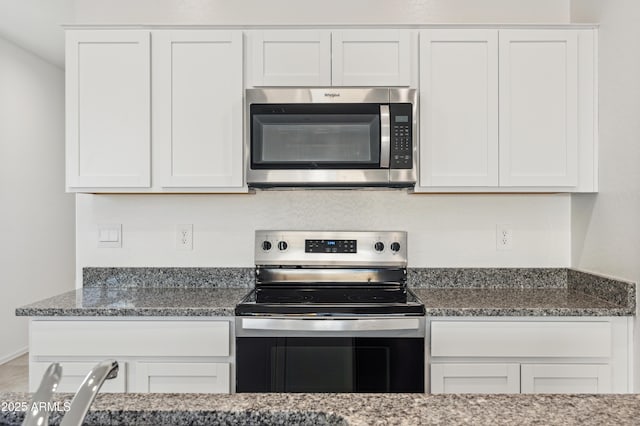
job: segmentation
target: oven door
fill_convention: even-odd
[[[236,392],[350,392],[368,393],[383,392],[424,393],[424,318],[366,319],[300,319],[238,318],[236,344]]]

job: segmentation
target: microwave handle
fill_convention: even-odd
[[[380,131],[380,168],[389,168],[390,160],[390,118],[389,105],[380,105],[380,122],[381,126]]]

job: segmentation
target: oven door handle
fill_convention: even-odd
[[[390,162],[390,135],[391,131],[390,126],[390,116],[389,105],[380,105],[380,125],[381,123],[380,132],[380,168],[389,168]]]
[[[271,318],[242,318],[242,329],[247,330],[297,331],[378,331],[401,330],[419,330],[421,321],[417,318],[363,319],[293,319]]]

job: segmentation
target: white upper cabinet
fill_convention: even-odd
[[[473,30],[435,29],[421,31],[420,36],[420,60],[421,138],[420,161],[421,167],[420,186],[498,186],[498,34],[497,30]]]
[[[384,29],[378,30],[360,29],[358,30],[258,30],[251,32],[251,60],[248,75],[251,86],[410,86],[413,65],[416,61],[412,57],[412,31]]]
[[[242,134],[242,104],[243,90],[242,33],[237,31],[197,30],[153,31],[154,78],[154,146],[157,150],[158,184],[164,188],[227,187],[241,187],[243,183]]]
[[[435,29],[420,31],[420,177],[417,190],[440,192],[546,192],[551,191],[574,192],[597,192],[597,135],[596,30],[585,29]]]
[[[331,31],[319,30],[266,30],[252,32],[253,67],[252,78],[254,86],[331,86]]]
[[[66,70],[67,92],[67,187],[69,191],[87,192],[246,192],[243,186],[243,31],[185,29],[123,30],[119,29],[97,30],[67,30]]]
[[[66,33],[66,136],[67,158],[67,185],[70,189],[84,187],[96,187],[147,188],[151,185],[150,170],[150,113],[151,109],[150,86],[150,35],[148,31],[138,30],[77,30]]]
[[[410,31],[404,30],[344,30],[332,32],[332,85],[337,86],[410,86],[411,55]]]
[[[500,30],[500,186],[549,186],[572,187],[577,185],[578,141],[578,55],[577,32],[568,30]]]

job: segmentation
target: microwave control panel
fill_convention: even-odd
[[[390,160],[389,167],[392,169],[411,169],[413,165],[412,125],[413,121],[411,104],[390,104],[390,122],[391,126],[390,143]]]

